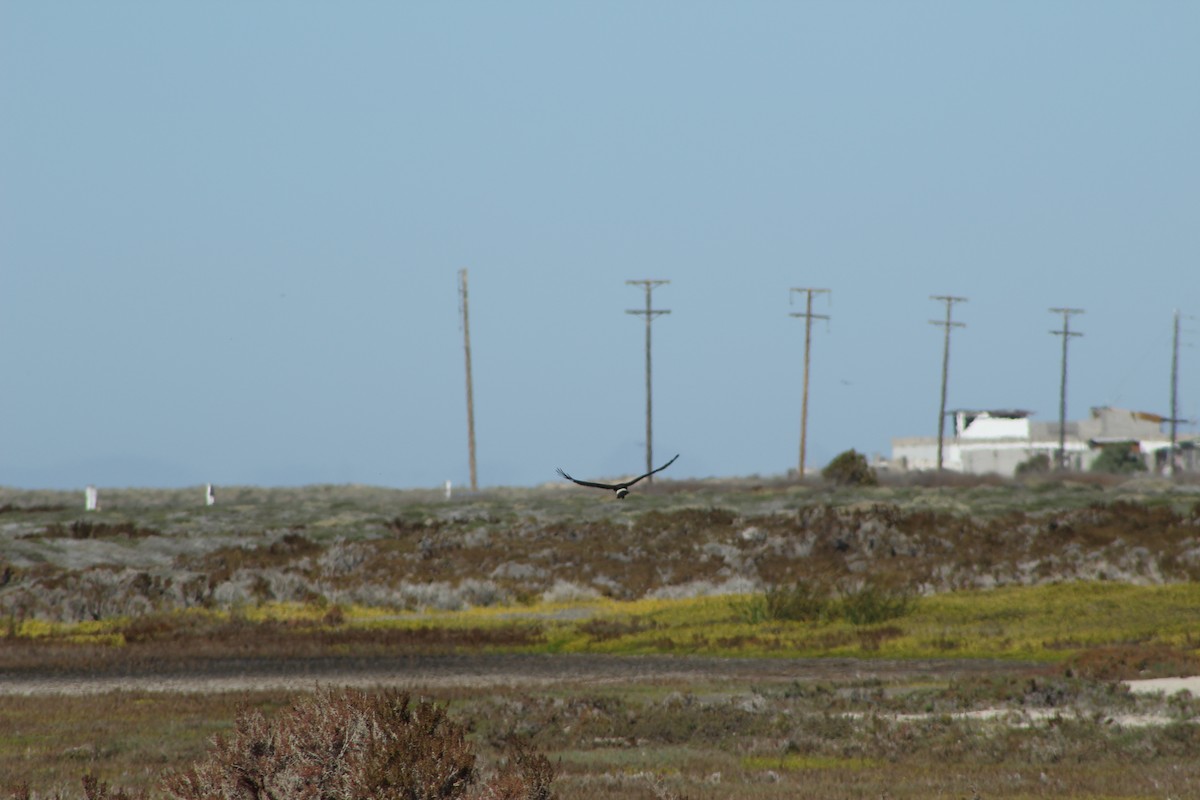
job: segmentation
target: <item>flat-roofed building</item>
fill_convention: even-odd
[[[1031,421],[1032,412],[1023,410],[963,410],[948,412],[953,420],[952,432],[943,439],[943,468],[973,474],[994,473],[1009,476],[1016,474],[1018,466],[1040,455],[1046,456],[1051,464],[1057,463],[1060,436],[1059,422]],[[1073,470],[1087,470],[1099,455],[1105,445],[1126,444],[1142,457],[1151,472],[1165,472],[1170,452],[1170,439],[1161,431],[1166,419],[1156,414],[1109,407],[1095,407],[1087,420],[1066,422],[1064,447],[1067,466]],[[937,436],[896,438],[892,440],[892,458],[888,466],[894,470],[931,470],[937,467]],[[1176,454],[1176,469],[1195,472],[1199,465],[1196,437],[1181,441]]]

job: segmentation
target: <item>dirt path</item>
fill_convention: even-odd
[[[689,684],[716,683],[764,684],[796,681],[945,680],[967,674],[996,674],[1022,669],[1028,665],[997,661],[939,660],[901,661],[840,659],[731,659],[657,656],[629,657],[582,655],[483,655],[479,656],[409,656],[392,658],[280,660],[260,659],[216,659],[185,667],[111,668],[101,672],[41,675],[30,672],[0,673],[0,695],[84,695],[118,691],[199,693],[310,689],[319,684],[365,687],[440,688],[534,687],[563,684],[626,684],[649,683]]]

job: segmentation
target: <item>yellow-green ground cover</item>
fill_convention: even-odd
[[[579,602],[474,608],[458,611],[397,612],[377,608],[268,603],[229,611],[193,609],[165,614],[157,623],[164,630],[185,629],[198,622],[236,622],[250,629],[260,625],[301,637],[316,631],[524,631],[528,636],[494,638],[495,644],[448,637],[447,646],[510,652],[599,653],[615,655],[678,654],[755,657],[974,658],[1056,662],[1101,646],[1141,644],[1170,645],[1187,651],[1200,645],[1200,583],[1139,586],[1106,582],[1077,582],[947,593],[914,600],[905,615],[870,625],[855,625],[841,619],[806,621],[749,621],[742,610],[750,597],[716,596],[683,599],[593,600]],[[10,626],[9,638],[121,646],[134,623],[144,629],[144,620],[117,619],[71,624],[29,620]]]

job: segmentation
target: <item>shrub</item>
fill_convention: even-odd
[[[375,695],[353,689],[324,690],[301,700],[273,723],[255,709],[239,713],[232,736],[215,738],[209,756],[185,771],[168,773],[163,780],[164,791],[179,800],[241,800],[245,798],[287,798],[291,800],[321,800],[328,798],[395,800],[553,800],[549,785],[555,775],[550,763],[521,744],[516,744],[511,759],[490,784],[477,786],[479,775],[472,746],[466,741],[465,727],[449,720],[443,708],[427,701],[413,702],[405,691],[387,690]]]
[[[855,626],[871,625],[905,616],[914,609],[917,600],[908,589],[889,587],[873,580],[842,588],[832,597],[829,589],[816,584],[798,581],[788,586],[775,586],[748,598],[731,601],[731,607],[738,615],[751,624],[773,621],[814,621],[829,622],[841,619]]]
[[[736,614],[747,622],[753,624],[771,621],[818,621],[826,614],[829,604],[827,591],[812,584],[798,581],[790,585],[768,587],[764,592],[752,595],[748,598],[731,600],[731,607]]]
[[[889,587],[873,582],[868,582],[841,590],[836,604],[837,614],[852,624],[858,626],[875,624],[904,616],[910,613],[915,606],[915,598],[909,590]]]
[[[1090,471],[1099,473],[1118,474],[1129,474],[1146,471],[1147,467],[1140,455],[1129,443],[1113,443],[1103,445],[1100,454],[1090,467]]]
[[[1142,643],[1101,646],[1081,651],[1068,660],[1065,670],[1067,677],[1079,677],[1093,681],[1112,681],[1150,677],[1161,677],[1197,674],[1200,670],[1200,654],[1168,644]]]
[[[129,521],[113,524],[83,520],[78,520],[71,523],[68,528],[59,523],[51,523],[45,530],[43,535],[47,538],[67,538],[79,540],[115,538],[115,537],[134,538],[141,538],[161,535],[160,531],[150,528],[141,528]]]
[[[870,467],[865,456],[853,449],[849,449],[838,455],[823,469],[822,475],[825,479],[830,480],[839,485],[850,486],[878,486],[878,478],[875,470]]]
[[[1051,461],[1049,455],[1042,453],[1034,455],[1018,464],[1014,473],[1018,476],[1046,474],[1050,472],[1051,466]]]
[[[143,800],[147,797],[146,792],[132,793],[120,788],[110,788],[106,782],[101,781],[91,774],[86,774],[82,779],[85,800]]]
[[[556,770],[546,756],[533,750],[528,741],[520,738],[513,738],[508,742],[509,756],[494,779],[478,794],[478,800],[553,800],[554,796],[550,789],[550,785],[556,776]]]
[[[765,592],[764,599],[767,619],[776,620],[809,621],[820,619],[825,612],[828,605],[827,593],[811,584],[798,580],[790,586],[772,587]]]

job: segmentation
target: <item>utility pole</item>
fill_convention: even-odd
[[[951,329],[955,327],[965,327],[964,323],[952,321],[952,308],[954,303],[968,301],[966,297],[940,295],[929,298],[945,303],[945,321],[929,320],[930,324],[944,328],[944,345],[941,378],[941,386],[938,419],[937,456],[937,469],[940,473],[943,469],[945,407],[946,403]]]
[[[460,306],[462,326],[464,337],[468,434],[470,485],[472,491],[478,491],[476,461],[476,446],[474,424],[472,376],[467,279],[467,268],[459,270],[460,286]]]
[[[818,293],[829,293],[830,289],[824,289],[792,287],[789,294],[789,302],[792,296],[791,292],[806,292],[806,309],[805,313],[790,312],[791,317],[803,317],[805,321],[805,339],[801,429],[798,471],[799,479],[803,479],[805,474],[806,452],[806,435],[808,408],[810,351],[811,343],[811,325],[814,318],[827,320],[831,318],[827,315],[815,315],[812,311],[813,294]]]
[[[1173,324],[1173,343],[1171,367],[1170,426],[1169,475],[1174,477],[1176,473],[1177,431],[1178,415],[1177,401],[1179,340],[1180,336],[1180,312],[1175,309]]]
[[[1062,346],[1059,415],[1059,430],[1058,469],[1065,470],[1067,466],[1065,445],[1066,433],[1066,394],[1068,367],[1068,344],[1071,336],[1082,336],[1082,333],[1070,330],[1069,322],[1071,315],[1084,313],[1084,309],[1063,307],[1049,308],[1050,313],[1061,314],[1063,318],[1063,326],[1061,330],[1050,330],[1050,334],[1062,336]]]
[[[651,299],[651,292],[658,286],[669,283],[669,280],[626,280],[627,285],[642,285],[645,293],[645,310],[626,310],[627,314],[641,315],[645,316],[645,373],[646,395],[646,472],[653,470],[652,441],[652,390],[651,341],[651,322],[657,316],[671,313],[670,310],[657,310],[652,308]],[[653,475],[646,479],[648,483],[653,481]]]

